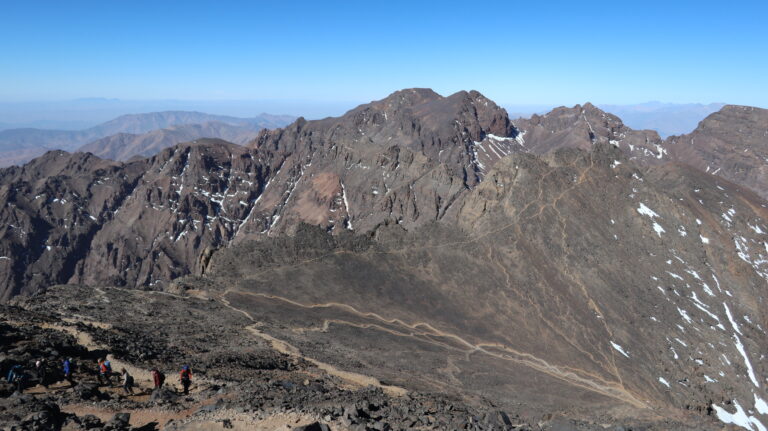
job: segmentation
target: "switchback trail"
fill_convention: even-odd
[[[399,336],[408,337],[449,348],[448,344],[426,339],[423,337],[437,337],[450,340],[459,345],[466,346],[465,354],[482,353],[495,358],[520,364],[570,384],[623,402],[638,408],[649,408],[648,404],[637,397],[629,391],[619,382],[611,382],[582,370],[554,365],[529,353],[518,351],[507,346],[496,343],[473,343],[458,335],[442,331],[425,322],[408,323],[396,318],[389,319],[372,312],[361,311],[348,304],[333,302],[318,304],[305,304],[283,297],[239,290],[228,290],[221,295],[221,301],[229,307],[246,315],[252,320],[255,320],[248,312],[232,306],[226,298],[227,294],[239,294],[260,297],[276,301],[280,301],[299,308],[309,309],[324,308],[337,308],[365,319],[374,320],[384,324],[402,327],[405,331],[396,331],[374,324],[360,324],[338,320],[324,321],[324,328],[330,323],[335,323],[380,330]],[[270,341],[276,349],[293,356],[297,355],[318,365],[316,360],[303,356],[294,346],[257,330],[254,326],[249,326],[249,330],[256,335]],[[329,367],[338,372],[335,368],[324,363],[322,368]],[[363,377],[376,380],[370,377]]]

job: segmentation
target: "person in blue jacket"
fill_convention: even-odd
[[[75,387],[75,383],[73,377],[75,365],[73,360],[71,357],[64,360],[62,364],[62,370],[64,374],[65,379],[69,382],[71,386]]]

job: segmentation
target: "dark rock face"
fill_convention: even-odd
[[[342,228],[366,231],[384,222],[396,222],[410,228],[442,218],[461,192],[475,186],[500,157],[522,149],[516,139],[517,133],[503,109],[476,92],[460,92],[445,98],[426,88],[398,91],[383,100],[358,107],[341,117],[309,122],[301,120],[284,129],[264,132],[252,145],[262,159],[277,158],[281,160],[279,169],[253,214],[254,219],[245,230],[246,236],[294,231],[298,222],[318,224],[332,230]]]
[[[89,154],[52,152],[23,167],[0,170],[0,219],[4,222],[0,237],[0,266],[10,269],[2,272],[0,298],[6,299],[20,293],[30,293],[55,283],[82,283],[127,286],[158,286],[188,273],[202,273],[211,251],[239,240],[293,232],[301,221],[331,230],[369,230],[382,223],[399,223],[410,228],[441,219],[462,192],[476,185],[491,166],[504,155],[521,149],[504,110],[476,92],[461,92],[446,98],[428,90],[404,90],[378,102],[359,107],[340,118],[309,122],[300,120],[285,129],[263,133],[250,149],[214,140],[202,140],[170,148],[149,159],[123,164],[104,161]]]
[[[254,202],[269,170],[255,160],[247,149],[221,141],[205,140],[169,149],[152,158],[127,164],[104,161],[88,154],[52,152],[21,168],[9,168],[0,172],[0,200],[4,204],[0,214],[3,224],[0,233],[0,265],[10,270],[0,272],[3,286],[1,297],[5,299],[20,293],[30,293],[56,283],[79,282],[112,285],[150,286],[197,270],[201,253],[208,248],[215,248],[233,239]]]

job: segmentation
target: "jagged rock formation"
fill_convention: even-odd
[[[87,283],[126,286],[154,286],[185,274],[202,272],[200,254],[238,240],[292,232],[301,221],[329,229],[368,230],[382,223],[400,223],[409,228],[440,219],[462,192],[477,184],[488,169],[505,154],[520,150],[513,128],[503,110],[476,92],[443,97],[429,90],[405,90],[379,102],[357,108],[340,118],[308,122],[301,119],[288,128],[263,132],[250,149],[214,140],[202,140],[168,149],[151,158],[124,164],[102,161],[89,154],[53,152],[23,167],[8,168],[0,173],[0,191],[5,209],[0,215],[5,224],[0,245],[0,264],[12,270],[3,272],[1,299],[34,291],[43,286],[60,283]]]
[[[250,333],[289,354],[375,378],[384,386],[443,392],[473,403],[489,397],[510,408],[597,421],[596,410],[608,422],[651,416],[685,423],[691,413],[704,423],[750,421],[758,430],[768,418],[764,332],[768,319],[763,309],[768,271],[766,202],[748,188],[675,161],[689,154],[674,148],[685,141],[661,141],[654,132],[634,131],[590,104],[557,110],[513,125],[505,111],[475,91],[444,97],[426,89],[411,89],[359,107],[338,118],[296,122],[282,129],[262,132],[247,148],[216,140],[201,140],[168,148],[150,158],[124,163],[106,161],[89,154],[53,152],[22,167],[0,170],[0,264],[4,299],[60,283],[144,287],[205,296],[254,320]],[[705,140],[704,154],[733,143],[717,130],[761,125],[760,117],[728,108],[693,133]],[[759,130],[742,132],[756,147],[762,143]],[[718,119],[740,117],[744,124]],[[756,177],[732,177],[744,183]],[[737,164],[722,166],[737,173]]]
[[[258,186],[269,173],[242,147],[222,141],[202,140],[168,149],[152,158],[126,164],[106,161],[89,154],[51,152],[23,167],[8,168],[0,174],[0,199],[4,204],[0,264],[9,270],[2,271],[4,300],[18,293],[31,293],[43,286],[59,283],[88,283],[113,285],[148,286],[197,270],[200,254],[207,247],[215,248],[228,242],[234,237],[259,193]]]
[[[275,233],[293,230],[299,221],[322,225],[329,229],[342,228],[366,231],[383,222],[394,222],[413,227],[442,218],[460,193],[476,185],[495,162],[504,156],[522,149],[516,139],[517,133],[503,109],[476,92],[460,92],[445,98],[426,88],[398,91],[383,100],[358,107],[341,117],[308,122],[301,119],[287,128],[264,132],[251,145],[264,160],[277,159],[279,168],[246,226],[248,233]]]
[[[662,141],[657,132],[647,130],[634,130],[624,125],[620,119],[614,115],[604,112],[590,103],[583,105],[577,105],[571,108],[559,107],[544,115],[534,115],[529,119],[518,120],[515,125],[521,130],[527,149],[536,154],[543,154],[556,149],[565,147],[589,150],[595,143],[608,143],[618,146],[627,152],[631,160],[645,160],[663,157]]]
[[[765,162],[768,158],[768,110],[752,107],[728,105],[705,118],[694,131],[689,134],[661,139],[656,132],[647,130],[633,130],[625,126],[618,117],[604,112],[588,103],[583,106],[577,105],[572,108],[560,107],[546,114],[516,121],[516,125],[524,138],[526,148],[537,154],[543,154],[554,149],[565,147],[588,149],[595,143],[606,142],[616,145],[628,154],[629,159],[641,164],[652,165],[673,162],[687,164],[706,172],[712,173],[752,189],[765,198],[768,194],[768,173]]]

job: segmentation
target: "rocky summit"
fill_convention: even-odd
[[[728,106],[706,118],[691,134],[661,139],[655,132],[634,130],[589,103],[513,121],[501,107],[474,90],[444,97],[428,89],[408,89],[356,108],[339,117],[310,121],[301,118],[285,128],[263,130],[245,146],[204,138],[166,148],[151,157],[124,162],[105,161],[89,153],[50,152],[23,166],[0,169],[0,298],[8,304],[0,308],[0,372],[20,363],[27,371],[23,394],[8,385],[0,387],[0,427],[23,429],[272,429],[673,430],[764,429],[768,422],[768,340],[765,335],[768,270],[768,206],[760,149],[767,144],[763,109]],[[103,356],[135,377],[135,394],[99,380],[95,361]],[[190,364],[194,372],[192,392],[181,394],[178,374],[181,364]],[[79,365],[74,382],[64,380],[59,363],[67,356]],[[149,372],[156,367],[168,376],[166,389],[154,389]],[[41,378],[31,365],[44,358],[49,371]]]

